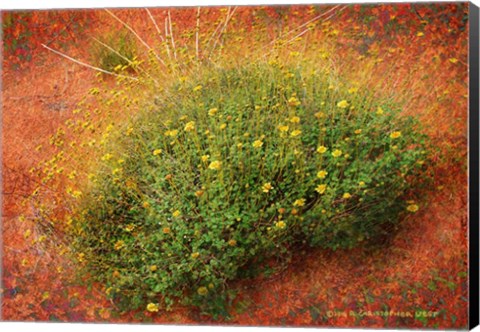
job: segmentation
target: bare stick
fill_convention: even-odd
[[[150,19],[153,23],[162,42],[163,43],[165,43],[165,39],[162,34],[158,25],[156,21],[151,13],[148,8],[145,8],[150,18]],[[171,59],[168,44],[166,44],[166,47],[168,58]]]
[[[145,8],[145,9],[147,12],[156,29],[158,34],[162,41],[163,42],[165,41],[157,24],[156,21],[151,13],[148,8]]]
[[[132,28],[126,23],[119,18],[109,10],[107,9],[103,9],[108,13],[115,19],[127,28],[147,49],[149,51],[154,50],[135,32],[136,31]],[[157,52],[153,52],[156,57],[161,63],[165,65],[165,64],[161,58],[155,53]]]
[[[176,48],[174,38],[172,27],[172,23],[171,19],[170,10],[168,10],[168,16],[169,26],[171,41],[175,59],[177,59],[176,50]]]
[[[196,31],[196,53],[197,61],[199,58],[199,37],[200,19],[200,8],[202,7],[198,7],[197,10],[197,14]]]
[[[168,23],[166,18],[165,21],[165,35],[167,39],[168,39],[168,27]],[[169,43],[168,44],[168,40],[167,41],[166,43],[165,41],[166,50],[167,48],[167,53],[170,59],[171,59]]]
[[[85,63],[75,59],[62,53],[47,46],[41,43],[42,47],[43,47],[50,51],[67,59],[73,62],[88,68],[91,69],[110,75],[118,77],[125,78],[136,81],[138,81],[138,79],[133,77],[114,73],[94,66]]]

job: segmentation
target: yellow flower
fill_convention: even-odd
[[[344,199],[348,199],[352,197],[350,193],[344,193],[343,196]]]
[[[280,229],[284,229],[286,227],[286,223],[282,221],[280,221],[276,223],[275,226]]]
[[[378,107],[376,113],[378,115],[382,115],[384,112],[382,108],[380,107]]]
[[[187,132],[194,131],[195,129],[195,122],[193,121],[188,122],[185,126],[184,129]]]
[[[305,205],[305,199],[303,198],[299,199],[298,199],[292,204],[295,206],[301,207]]]
[[[327,187],[325,184],[322,184],[318,185],[315,189],[315,191],[319,193],[319,194],[323,194],[325,191]]]
[[[208,155],[203,155],[201,158],[201,159],[203,162],[207,162],[210,156]]]
[[[162,149],[156,149],[153,151],[153,155],[156,156],[162,153]]]
[[[325,178],[328,173],[329,172],[327,172],[323,170],[321,172],[320,170],[317,174],[317,177],[321,179]]]
[[[178,210],[177,210],[173,212],[172,215],[174,217],[179,217],[181,214],[182,213]]]
[[[273,185],[272,187],[271,183],[265,183],[262,187],[262,191],[265,193],[268,193],[272,188],[273,190]]]
[[[24,237],[25,239],[29,237],[31,235],[31,231],[32,230],[28,229],[24,232]]]
[[[108,153],[106,154],[101,158],[103,161],[107,161],[113,158],[113,155]]]
[[[324,146],[319,146],[316,151],[321,154],[325,153],[327,150],[328,149]]]
[[[50,296],[49,292],[44,292],[42,295],[42,299],[43,301],[48,299]]]
[[[359,184],[359,186],[363,187],[364,185],[365,187],[365,182],[364,181],[360,181]]]
[[[407,209],[408,211],[413,213],[419,210],[419,209],[418,205],[414,204],[411,204],[407,206]]]
[[[300,118],[298,116],[294,116],[288,120],[292,123],[298,123],[300,122]]]
[[[216,115],[217,111],[218,113],[218,109],[217,108],[213,108],[209,110],[208,113],[209,116],[213,116]]]
[[[115,251],[116,250],[119,250],[125,246],[125,242],[122,240],[120,240],[116,242],[114,246]]]
[[[142,203],[142,206],[145,208],[149,208],[150,207],[150,203],[146,201]]]
[[[322,112],[318,112],[313,115],[317,118],[320,118],[324,116],[324,113]]]
[[[232,239],[228,241],[228,245],[234,247],[232,246],[236,246],[237,242],[236,240]]]
[[[347,91],[351,94],[355,94],[354,93],[358,92],[359,88],[351,88]]]
[[[171,231],[172,230],[168,227],[164,227],[166,228],[163,228],[163,233],[165,234],[169,234]]]
[[[358,135],[359,134],[362,132],[362,129],[358,129],[353,132]]]
[[[125,231],[129,232],[134,231],[132,230],[136,227],[132,224],[130,224],[125,227]]]
[[[202,196],[204,193],[202,190],[199,190],[195,192],[195,196],[198,198]]]
[[[209,169],[213,170],[217,170],[217,171],[221,169],[221,162],[219,161],[213,161],[213,163],[212,161],[208,167]]]
[[[158,305],[153,303],[149,303],[146,308],[148,310],[146,311],[153,312],[157,312],[159,311],[159,307]]]
[[[85,254],[84,253],[80,253],[77,255],[77,259],[81,262],[83,262],[85,257]]]
[[[191,258],[194,259],[198,258],[200,256],[199,252],[195,252],[191,254]]]
[[[449,61],[454,64],[458,62],[459,60],[455,58],[450,58]]]
[[[255,148],[259,148],[263,146],[263,142],[261,140],[257,140],[253,142],[252,146]]]
[[[72,196],[72,197],[77,198],[81,196],[82,196],[82,192],[77,190],[78,191],[73,191]]]
[[[291,132],[290,136],[293,137],[299,136],[302,132],[300,131],[302,130],[295,130]]]
[[[199,287],[197,291],[198,294],[202,296],[204,296],[208,294],[208,290],[207,288],[202,286],[203,287]]]
[[[169,130],[165,132],[166,137],[167,136],[174,137],[178,134],[178,130]]]
[[[348,107],[349,105],[349,103],[345,100],[343,100],[337,103],[337,107],[343,108],[344,109]]]
[[[287,132],[289,130],[289,126],[285,125],[279,125],[278,128],[280,132]]]
[[[395,131],[390,134],[390,138],[395,139],[401,137],[401,132],[399,131]]]
[[[424,35],[424,33],[422,32],[418,32],[417,35],[417,37],[423,37]]]
[[[291,106],[298,106],[302,103],[294,96],[292,96],[292,97],[288,99],[288,104]]]
[[[195,92],[199,92],[198,91],[202,90],[203,86],[202,88],[202,85],[197,85],[197,86],[193,88],[194,93]]]
[[[336,149],[332,152],[332,156],[336,158],[341,156],[342,155],[342,151],[338,149]]]
[[[221,131],[222,130],[226,128],[227,126],[227,124],[226,123],[222,123],[220,126]]]
[[[154,272],[158,269],[156,265],[151,265],[153,266],[150,266],[149,270],[150,268],[150,271]]]

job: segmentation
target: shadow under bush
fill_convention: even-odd
[[[238,69],[212,71],[195,83],[180,82],[165,93],[173,97],[150,110],[120,130],[102,159],[103,163],[92,181],[92,190],[84,195],[81,216],[76,220],[73,246],[82,258],[80,262],[93,278],[107,285],[107,293],[123,309],[137,308],[155,311],[162,307],[168,308],[178,302],[196,306],[212,315],[228,314],[224,305],[228,302],[228,281],[238,278],[242,270],[263,271],[274,260],[280,265],[299,244],[332,249],[351,248],[382,233],[398,223],[404,213],[415,213],[420,207],[414,199],[414,191],[426,181],[425,164],[427,156],[425,136],[421,134],[415,118],[401,116],[399,109],[365,91],[336,83],[324,72],[260,64]]]

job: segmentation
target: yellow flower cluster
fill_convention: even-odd
[[[293,204],[294,206],[301,207],[305,205],[306,200],[303,198],[295,200],[295,202]]]
[[[324,194],[326,190],[327,186],[328,185],[322,184],[321,184],[317,186],[315,190],[316,192],[320,194]]]
[[[186,132],[190,132],[195,130],[195,122],[193,121],[188,122],[185,126],[184,129]]]
[[[212,161],[208,167],[209,169],[218,171],[219,170],[221,169],[221,162],[219,161],[213,161],[213,163]]]
[[[157,312],[159,311],[159,307],[158,305],[153,303],[149,303],[146,308],[148,310],[146,311],[153,312]]]
[[[273,187],[271,184],[272,183],[266,183],[262,186],[262,191],[265,193],[267,193],[274,188]]]
[[[255,148],[261,148],[263,146],[263,142],[260,140],[255,140],[252,145]]]
[[[341,156],[342,155],[342,151],[338,149],[336,149],[332,152],[332,156],[336,158]]]
[[[401,132],[399,131],[395,131],[390,134],[390,138],[395,139],[401,137]]]
[[[321,170],[323,171],[320,171],[317,173],[317,177],[321,179],[325,178],[328,173],[327,171]]]
[[[275,226],[276,228],[283,229],[286,227],[286,223],[284,221],[280,221],[276,223]]]
[[[345,109],[346,108],[350,105],[346,100],[343,100],[337,103],[337,107]]]

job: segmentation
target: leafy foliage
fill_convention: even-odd
[[[406,209],[414,213],[418,208],[415,202],[405,202],[411,190],[424,180],[423,170],[426,156],[425,137],[415,128],[418,124],[410,117],[400,117],[397,109],[385,102],[379,103],[367,92],[340,84],[333,86],[321,71],[305,72],[299,68],[283,69],[273,63],[210,72],[200,84],[180,83],[171,90],[181,91],[171,103],[146,113],[122,132],[104,156],[94,188],[85,196],[83,215],[76,223],[81,235],[75,238],[75,246],[94,277],[108,284],[109,292],[124,307],[143,307],[159,300],[168,307],[178,300],[199,306],[206,311],[216,313],[226,300],[227,282],[238,278],[242,269],[262,268],[272,258],[282,263],[297,244],[328,248],[352,248],[363,241],[388,232]]]

